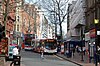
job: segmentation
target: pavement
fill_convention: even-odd
[[[7,61],[6,63],[5,58],[6,57],[0,56],[0,66],[10,66],[11,61]],[[25,66],[25,65],[21,63],[21,65],[19,66]],[[13,64],[13,66],[14,66],[14,65]]]
[[[82,61],[82,60],[81,56],[82,58],[81,54],[80,54],[76,52],[74,55],[75,56],[73,56],[70,58],[69,59],[66,55],[59,53],[57,53],[57,57],[58,56],[66,60],[76,64],[80,66],[94,66],[96,65],[92,62],[93,63],[89,63],[89,59],[88,54],[83,55],[83,60],[85,61]],[[97,65],[100,66],[100,64]]]
[[[0,66],[4,66],[4,58],[2,57],[0,57]]]
[[[12,62],[6,62],[5,61],[4,66],[10,66],[10,63]],[[19,65],[22,66],[26,66],[23,64]],[[12,66],[14,66],[13,64]]]

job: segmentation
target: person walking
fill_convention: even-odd
[[[12,53],[13,51],[13,60],[10,65],[11,66],[12,66],[12,65],[15,61],[14,60],[19,53],[19,51],[18,46],[16,46],[14,47]]]
[[[44,59],[44,46],[41,46],[41,58]]]
[[[83,52],[85,56],[86,49],[85,45],[83,48]]]
[[[18,46],[15,46],[13,49],[13,57],[19,54],[19,51]]]

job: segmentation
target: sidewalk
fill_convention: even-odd
[[[85,54],[83,58],[84,61],[81,61],[81,55],[80,54],[76,52],[73,57],[70,58],[66,58],[68,57],[63,54],[59,53],[56,55],[64,59],[74,63],[80,66],[95,66],[95,64],[93,63],[89,63],[89,60],[88,55]],[[98,66],[100,66],[99,64]]]
[[[0,57],[0,66],[4,66],[4,58],[2,57]]]
[[[0,66],[10,66],[11,61],[8,61],[6,62],[4,57],[0,57]],[[25,65],[21,63],[21,66],[25,66]]]
[[[7,61],[9,62],[5,62],[4,65],[5,66],[10,66],[10,63],[12,62]],[[26,66],[23,64],[19,65],[22,66]]]

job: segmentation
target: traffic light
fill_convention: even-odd
[[[2,26],[0,23],[0,42],[1,40],[1,39],[5,37],[5,26]]]

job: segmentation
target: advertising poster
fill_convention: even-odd
[[[1,40],[0,45],[0,55],[4,55],[8,53],[8,38],[5,38]]]

